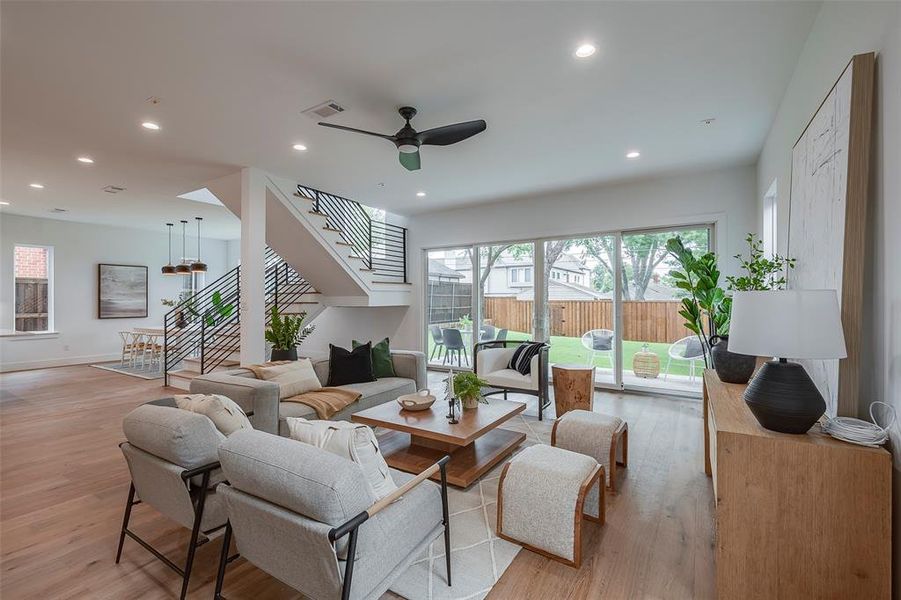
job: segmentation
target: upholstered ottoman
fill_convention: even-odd
[[[607,486],[611,491],[616,492],[616,477],[617,465],[627,467],[628,445],[628,424],[618,417],[582,410],[572,410],[556,420],[553,426],[550,445],[590,456],[604,466],[607,480]],[[589,507],[595,500],[597,491],[593,489],[588,497]]]
[[[596,485],[603,476],[603,468],[591,457],[546,445],[535,445],[518,454],[504,467],[498,484],[497,533],[499,537],[521,545],[528,549],[574,567],[581,565],[581,529],[584,506],[588,490]],[[604,524],[605,514],[605,498],[603,494],[595,498],[597,517],[584,513],[585,518]]]

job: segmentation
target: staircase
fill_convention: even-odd
[[[411,286],[407,278],[406,261],[407,230],[402,226],[372,218],[371,210],[355,201],[271,175],[260,172],[260,178],[265,184],[266,241],[287,263],[302,273],[305,280],[321,293],[319,299],[323,306],[409,306],[411,302]],[[207,183],[206,187],[232,212],[241,219],[242,174],[238,172]]]
[[[170,310],[164,317],[165,384],[187,390],[192,379],[200,375],[237,366],[240,347],[240,267],[236,267]],[[276,307],[281,315],[306,313],[305,323],[309,322],[324,308],[319,301],[319,292],[277,254],[268,247],[265,256],[265,283],[266,323],[270,321],[272,307]]]

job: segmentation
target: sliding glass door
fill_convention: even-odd
[[[596,367],[595,379],[598,384],[619,386],[615,311],[617,239],[615,235],[598,236],[544,241],[544,264],[541,276],[544,283],[539,304],[544,307],[543,338],[550,342],[549,359],[551,363],[576,364]]]
[[[425,291],[425,334],[427,341],[427,353],[430,365],[437,366],[470,367],[472,354],[473,274],[472,248],[453,248],[441,250],[434,250],[426,252],[427,276]]]
[[[578,237],[489,244],[427,251],[428,273],[425,297],[426,337],[430,365],[438,367],[471,368],[474,343],[500,339],[516,340],[537,339],[550,342],[550,363],[596,366],[596,383],[603,387],[696,394],[701,390],[704,350],[685,327],[679,313],[682,294],[668,273],[676,266],[666,250],[666,240],[679,235],[687,247],[700,254],[713,246],[713,226],[703,225],[606,233]]]
[[[624,387],[694,392],[700,391],[704,364],[703,350],[697,338],[684,325],[684,319],[679,314],[683,292],[679,290],[669,272],[677,266],[666,250],[666,241],[677,236],[681,238],[686,247],[699,254],[707,252],[711,244],[710,226],[632,232],[623,234],[621,252],[622,280],[621,284],[623,376]]]

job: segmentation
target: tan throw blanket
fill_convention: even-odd
[[[282,400],[284,402],[297,402],[302,403],[314,409],[320,420],[327,420],[361,397],[361,393],[350,389],[330,387],[324,387],[318,390],[307,392]]]

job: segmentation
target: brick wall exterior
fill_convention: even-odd
[[[46,248],[15,246],[15,278],[29,278],[44,279],[48,278],[47,267],[48,252]]]

